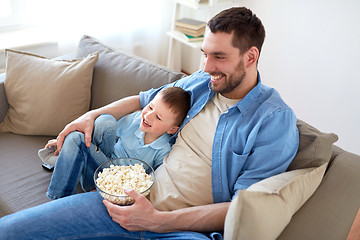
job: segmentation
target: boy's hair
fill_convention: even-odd
[[[171,111],[177,115],[176,119],[176,124],[179,125],[181,124],[190,108],[190,94],[181,88],[179,87],[169,87],[161,90],[159,93],[162,100],[171,110]]]
[[[212,33],[221,32],[229,33],[229,34],[233,33],[233,38],[232,42],[233,46],[240,49],[240,54],[243,54],[247,51],[253,46],[257,47],[260,55],[261,50],[265,37],[265,30],[260,19],[254,14],[253,14],[251,10],[244,7],[234,7],[222,11],[209,20],[207,25]]]

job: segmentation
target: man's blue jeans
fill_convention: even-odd
[[[7,240],[20,239],[25,240],[60,239],[64,240],[71,239],[162,239],[221,239],[219,235],[215,236],[209,238],[209,235],[195,232],[179,232],[157,233],[147,231],[141,232],[130,232],[124,229],[112,220],[107,211],[105,206],[102,202],[102,198],[98,192],[91,192],[89,193],[82,193],[59,199],[0,218],[0,235],[2,240]]]
[[[101,115],[95,120],[92,138],[92,142],[90,148],[85,146],[84,138],[84,134],[80,132],[73,132],[66,136],[63,146],[56,163],[49,187],[46,195],[51,199],[55,199],[71,195],[76,193],[76,188],[79,182],[80,182],[84,191],[89,191],[94,189],[95,187],[93,179],[93,175],[98,166],[112,158],[112,155],[114,151],[114,146],[116,139],[116,121],[114,117],[110,115]]]

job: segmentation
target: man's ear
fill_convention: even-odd
[[[177,127],[173,127],[166,132],[169,134],[175,134],[179,128],[178,125]]]
[[[252,46],[246,53],[245,55],[246,57],[245,61],[246,59],[246,67],[250,67],[253,64],[257,65],[257,61],[259,57],[259,50],[256,48],[258,47]]]

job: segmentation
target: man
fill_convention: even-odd
[[[285,171],[296,153],[298,146],[298,132],[296,126],[296,118],[293,112],[283,101],[276,91],[263,85],[257,70],[258,59],[265,36],[265,31],[261,22],[250,10],[241,7],[224,10],[208,22],[210,31],[206,33],[202,48],[205,58],[205,69],[167,86],[179,86],[190,93],[192,105],[187,117],[176,134],[172,138],[173,148],[162,164],[156,171],[157,179],[150,195],[150,201],[141,195],[131,190],[125,192],[136,200],[134,205],[123,207],[104,201],[104,205],[100,204],[100,197],[95,193],[80,194],[54,201],[14,215],[0,222],[0,233],[22,231],[20,226],[34,221],[52,223],[51,234],[57,237],[90,238],[94,236],[128,238],[148,238],[207,239],[217,234],[206,233],[223,230],[225,217],[231,200],[239,189],[245,189],[252,184],[266,178]],[[89,112],[65,127],[58,137],[58,148],[60,152],[65,136],[76,130],[84,132],[86,145],[90,146],[94,120],[101,114],[111,114],[117,119],[128,113],[146,106],[161,88],[120,100],[102,108]],[[28,237],[39,233],[39,228],[28,232]]]

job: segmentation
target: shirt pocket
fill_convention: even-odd
[[[232,175],[236,175],[236,177],[238,177],[242,171],[243,168],[245,163],[249,156],[249,153],[245,154],[239,154],[233,151],[232,152],[232,158],[231,171]]]

